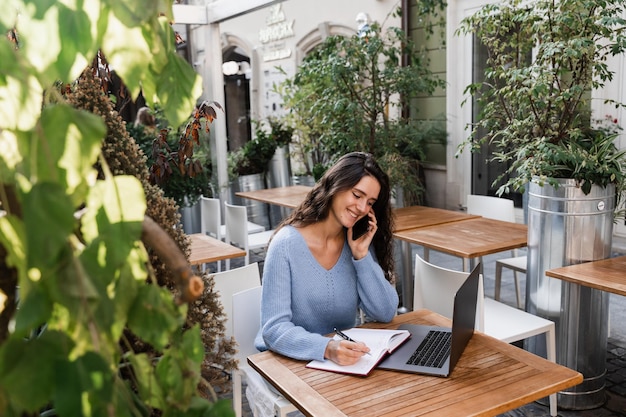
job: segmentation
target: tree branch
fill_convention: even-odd
[[[168,267],[168,268],[174,272],[176,286],[180,291],[179,303],[188,303],[194,301],[202,294],[204,285],[202,279],[193,273],[187,259],[181,250],[166,232],[149,216],[145,216],[143,222],[142,241],[153,249]]]

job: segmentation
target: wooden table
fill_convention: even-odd
[[[527,245],[527,226],[523,224],[507,222],[481,217],[456,221],[437,225],[411,229],[394,232],[394,237],[435,250],[465,258],[470,259],[499,252],[523,247]]]
[[[476,215],[471,215],[464,212],[443,209],[424,206],[411,206],[394,209],[395,220],[394,228],[394,232],[399,232],[419,228],[438,225],[480,217]],[[404,309],[413,310],[413,263],[412,250],[410,245],[411,241],[403,240],[401,249],[402,257],[402,271],[401,271],[403,291],[402,296],[402,305]]]
[[[417,228],[430,226],[481,217],[480,216],[468,214],[464,212],[443,209],[423,206],[411,206],[394,209],[395,219],[395,223],[394,232]]]
[[[189,257],[189,261],[191,265],[200,265],[213,262],[245,256],[246,252],[241,249],[209,236],[201,233],[197,233],[189,235],[191,242],[191,253]]]
[[[557,268],[546,271],[546,276],[556,278],[595,289],[626,296],[626,256],[611,258],[572,265]]]
[[[518,348],[480,333],[475,333],[449,378],[409,374],[375,369],[366,377],[339,374],[306,368],[306,362],[290,359],[269,351],[249,356],[248,362],[298,408],[307,416],[377,416],[495,416],[578,384],[582,381],[582,375],[578,372],[551,362]],[[448,319],[427,310],[421,310],[396,316],[391,324],[369,323],[364,327],[394,328],[403,323],[418,323],[451,326]]]
[[[235,195],[240,197],[289,208],[296,208],[305,198],[312,187],[301,185],[292,185],[294,186],[289,186],[257,190],[236,192]]]

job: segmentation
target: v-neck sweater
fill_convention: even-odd
[[[370,320],[389,322],[395,316],[398,305],[398,294],[395,287],[388,282],[370,247],[368,254],[358,261],[353,258],[348,243],[344,243],[340,258],[330,270],[322,267],[313,255],[299,231],[294,226],[285,226],[277,232],[268,248],[264,265],[262,283],[261,328],[255,340],[256,348],[262,351],[268,349],[292,358],[303,360],[322,360],[329,338],[325,336],[333,332],[333,328],[346,329],[355,326],[358,308],[362,309]]]

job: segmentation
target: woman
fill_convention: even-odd
[[[269,349],[289,357],[302,360],[329,359],[341,365],[353,364],[370,350],[364,344],[345,340],[338,341],[324,335],[332,333],[334,328],[343,329],[353,327],[356,323],[357,310],[361,308],[370,319],[383,322],[392,321],[397,309],[398,295],[395,288],[389,179],[370,154],[355,152],[343,156],[324,175],[296,210],[281,223],[268,248],[264,266],[261,329],[256,339],[258,350]],[[362,229],[362,233],[356,233],[356,229]]]

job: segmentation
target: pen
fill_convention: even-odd
[[[347,335],[338,329],[336,328],[334,328],[334,332],[343,339],[350,342],[359,343],[351,338]],[[369,355],[371,355],[370,352],[363,352]]]

